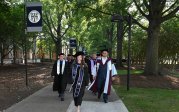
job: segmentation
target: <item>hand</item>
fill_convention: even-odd
[[[115,79],[115,77],[112,77],[112,81],[116,80]]]
[[[96,80],[96,76],[95,77],[94,75],[93,80]]]

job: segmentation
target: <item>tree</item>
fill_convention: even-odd
[[[6,54],[5,50],[8,48],[9,48],[8,44],[10,41],[9,42],[9,37],[7,32],[9,31],[8,22],[9,18],[8,18],[10,14],[10,6],[6,3],[4,2],[6,1],[0,1],[0,25],[1,23],[0,32],[0,47],[1,61],[1,65],[3,65],[3,61],[5,57],[9,52],[8,50]]]
[[[134,3],[138,11],[148,22],[149,23],[147,27],[144,26],[138,22],[138,24],[139,26],[147,31],[148,39],[147,37],[147,42],[146,59],[145,74],[150,75],[158,75],[159,73],[159,63],[158,58],[159,58],[158,54],[159,42],[159,36],[160,32],[161,24],[170,19],[176,16],[177,11],[178,13],[179,8],[178,4],[178,0],[174,0],[174,2],[169,1],[165,0],[148,0],[150,1],[145,0],[141,0],[137,1],[138,0],[133,0]]]
[[[174,18],[168,21],[163,24],[162,25],[160,37],[159,42],[159,62],[162,64],[166,64],[166,61],[169,60],[172,62],[171,64],[175,65],[177,61],[178,60],[179,60],[179,33],[178,31],[179,23],[178,19]]]
[[[11,5],[11,13],[9,17],[8,24],[9,22],[9,27],[11,32],[9,32],[9,35],[11,38],[13,49],[13,61],[14,65],[16,63],[17,51],[21,46],[20,47],[21,43],[20,45],[20,40],[25,40],[23,39],[24,37],[23,38],[24,31],[23,33],[24,29],[23,31],[24,26],[23,15],[24,15],[23,8],[24,10],[23,4],[19,4],[13,3],[15,4]]]
[[[52,39],[49,35],[45,34],[47,35],[39,36],[39,38],[37,38],[37,47],[40,49],[36,52],[38,52],[38,55],[43,56],[43,54],[49,54],[49,57],[51,61],[52,59],[52,51],[56,51],[54,49],[54,43]]]
[[[92,1],[85,0],[87,1],[79,1],[78,4],[77,4],[80,9],[82,8],[85,13],[85,17],[93,19],[93,18],[100,23],[99,26],[100,27],[102,27],[103,31],[106,34],[101,36],[107,37],[108,44],[107,48],[109,49],[111,55],[113,49],[111,48],[115,48],[114,44],[112,40],[115,40],[117,39],[117,42],[116,41],[114,42],[117,43],[117,47],[116,51],[117,53],[117,61],[118,59],[117,65],[122,66],[122,55],[123,38],[126,31],[126,26],[124,27],[122,26],[123,24],[120,25],[120,27],[122,30],[116,34],[120,34],[120,36],[119,38],[114,38],[113,35],[113,29],[115,30],[116,28],[114,29],[114,24],[111,24],[111,17],[113,14],[126,15],[127,15],[127,11],[131,3],[129,0],[119,1],[117,0],[101,1],[90,0]],[[106,45],[106,43],[104,43],[102,44]],[[98,24],[95,24],[96,27]],[[114,37],[119,37],[117,36],[116,36]],[[90,13],[89,15],[87,14]],[[91,33],[93,33],[92,31]],[[99,38],[98,36],[97,38]],[[98,43],[97,45],[99,45]],[[104,24],[101,24],[102,23]]]
[[[146,34],[145,30],[143,30],[139,27],[137,25],[133,25],[132,31],[131,46],[131,64],[136,65],[138,64],[141,65],[143,64],[145,57],[146,53],[145,55],[146,43]],[[124,44],[123,49],[124,53],[123,53],[126,59],[127,59],[128,51],[128,38],[126,34],[124,38],[127,38],[125,39],[124,40]]]
[[[65,35],[70,27],[71,26],[69,21],[68,21],[71,16],[72,11],[71,10],[71,2],[69,1],[64,0],[60,1],[55,0],[51,1],[47,0],[43,0],[45,9],[44,14],[43,22],[45,23],[46,27],[44,27],[45,29],[49,34],[53,40],[55,44],[56,48],[56,54],[59,54],[57,53],[62,52],[62,41],[65,36]]]

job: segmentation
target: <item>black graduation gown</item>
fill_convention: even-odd
[[[53,76],[54,76],[53,91],[57,91],[60,92],[60,93],[65,91],[67,83],[67,71],[68,71],[67,67],[67,63],[65,60],[65,65],[63,74],[59,74],[58,76],[57,71],[57,61],[59,60],[55,61],[54,66],[53,64],[53,68],[51,74]]]
[[[87,64],[84,68],[83,82],[82,83],[78,97],[74,97],[74,93],[77,83],[77,82],[79,75],[80,67],[78,67],[77,72],[77,74],[74,80],[73,89],[73,95],[75,106],[80,106],[82,103],[82,99],[84,95],[85,89],[85,87],[88,85],[89,81],[89,77]]]
[[[72,68],[73,60],[69,61],[71,62],[67,61],[67,70],[68,68],[67,73],[67,82],[68,84],[72,84],[73,83],[72,74]]]

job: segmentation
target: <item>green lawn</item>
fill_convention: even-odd
[[[114,87],[116,91],[116,92],[123,101],[127,108],[128,108],[129,112],[179,112],[179,90],[169,90],[165,89],[147,88],[130,88],[130,91],[128,91],[127,92],[126,87],[123,86],[123,87],[116,85]]]
[[[175,71],[172,71],[170,72],[172,76],[179,77],[179,72]]]
[[[144,72],[144,70],[130,70],[130,74],[140,74]],[[118,74],[121,75],[126,75],[127,74],[127,70],[117,70]]]

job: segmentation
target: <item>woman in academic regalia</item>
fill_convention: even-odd
[[[72,66],[72,76],[74,80],[73,85],[72,83],[73,91],[73,96],[75,105],[77,108],[77,112],[80,112],[80,107],[82,103],[82,99],[84,95],[85,89],[89,82],[88,68],[86,63],[84,62],[83,57],[84,53],[82,52],[77,52],[75,56],[76,58],[76,59]]]

